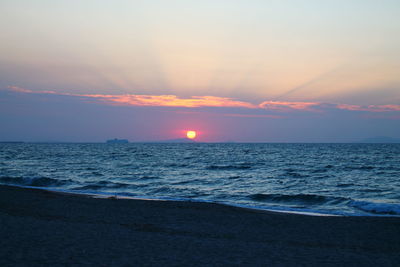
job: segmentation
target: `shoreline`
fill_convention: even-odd
[[[173,201],[194,203],[192,202],[201,203],[210,203],[253,210],[260,211],[264,211],[278,213],[296,214],[301,215],[314,216],[335,217],[339,216],[350,217],[395,217],[400,218],[400,214],[387,212],[375,213],[369,212],[351,213],[328,212],[320,210],[291,208],[282,206],[280,207],[266,207],[254,205],[249,205],[230,202],[220,202],[211,200],[176,198],[164,197],[154,198],[143,196],[135,196],[125,195],[117,192],[113,193],[105,192],[95,192],[75,190],[62,189],[43,187],[12,184],[0,184],[0,186],[8,186],[21,188],[42,190],[57,193],[66,194],[87,196],[95,198],[102,198],[125,199],[137,200],[158,201]],[[398,205],[396,204],[387,204],[390,205]]]
[[[177,199],[165,197],[163,198],[151,198],[143,196],[132,196],[120,194],[103,192],[88,192],[63,189],[52,189],[45,187],[32,186],[14,185],[0,184],[0,186],[7,186],[20,188],[25,189],[34,189],[46,191],[63,194],[67,194],[81,196],[85,196],[93,198],[110,199],[127,199],[134,200],[157,201],[187,202],[192,203],[210,203],[214,204],[247,209],[258,211],[263,211],[277,213],[282,213],[303,215],[310,216],[322,216],[326,217],[335,216],[346,216],[350,217],[354,216],[379,217],[400,217],[400,215],[384,215],[376,214],[356,215],[334,214],[324,213],[312,210],[292,210],[281,208],[271,209],[258,206],[243,205],[239,204],[204,200],[198,199],[183,199],[185,198]]]
[[[196,266],[217,265],[291,265],[329,266],[336,265],[391,266],[400,264],[400,241],[400,217],[344,216],[309,216],[250,209],[205,202],[198,202],[143,200],[116,198],[95,198],[85,195],[65,193],[38,189],[0,185],[0,262],[1,266],[18,265],[40,266],[47,265],[138,265],[153,266],[162,264],[167,266],[186,265]]]

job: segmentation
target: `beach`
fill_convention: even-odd
[[[400,266],[400,217],[324,216],[313,216],[256,210],[211,203],[125,199],[111,197],[105,198],[96,198],[91,196],[1,185],[0,190],[0,266],[75,266],[79,265],[92,266],[221,266],[225,265],[256,266]]]

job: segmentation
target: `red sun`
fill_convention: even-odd
[[[186,134],[187,138],[192,139],[196,138],[196,131],[195,131],[189,130],[191,131],[187,131]]]

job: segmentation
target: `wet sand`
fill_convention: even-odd
[[[219,266],[227,265],[274,266],[400,266],[400,218],[388,217],[332,217],[310,216],[260,211],[209,203],[93,198],[83,195],[57,193],[43,190],[22,188],[7,186],[0,186],[0,266],[69,266],[73,265],[100,266]]]

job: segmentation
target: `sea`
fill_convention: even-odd
[[[110,196],[168,200],[212,202],[257,209],[310,214],[357,216],[400,216],[400,144],[317,144],[235,143],[181,143],[177,144],[147,143],[112,144],[90,143],[69,144],[21,143],[1,143],[0,148],[0,184],[42,188],[50,190]]]

